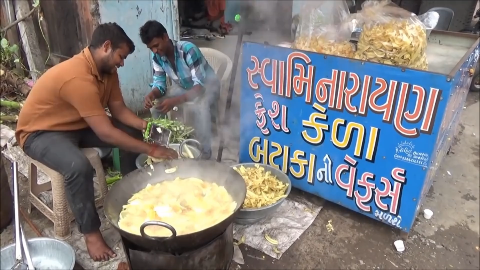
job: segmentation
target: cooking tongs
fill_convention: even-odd
[[[28,246],[28,242],[26,240],[23,229],[20,223],[19,216],[19,206],[18,183],[18,163],[14,161],[12,166],[13,188],[14,196],[15,234],[15,252],[16,262],[11,269],[14,270],[33,270],[35,269],[31,258]],[[25,255],[26,265],[23,257],[23,253]]]
[[[153,143],[163,146],[168,147],[170,142],[172,131],[161,126],[148,121],[146,129],[144,133],[144,139],[146,142]]]

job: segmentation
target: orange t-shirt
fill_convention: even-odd
[[[82,52],[67,60],[51,68],[39,78],[31,90],[19,115],[16,132],[16,138],[22,149],[28,136],[32,133],[38,131],[68,131],[81,129],[89,127],[83,117],[102,115],[106,114],[105,109],[110,101],[123,101],[117,73],[100,75],[88,47]]]
[[[221,11],[225,11],[226,5],[226,0],[206,0],[206,4],[209,17],[209,19],[215,18]],[[224,16],[222,16],[221,21],[221,23],[225,23],[224,18]]]

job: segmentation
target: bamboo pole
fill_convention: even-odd
[[[4,107],[8,107],[14,109],[21,109],[23,106],[23,104],[19,102],[13,101],[11,101],[0,99],[0,106]]]

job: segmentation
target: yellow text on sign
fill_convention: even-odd
[[[306,175],[308,183],[312,183],[315,178],[315,171],[316,155],[310,154],[308,158],[306,153],[301,150],[296,150],[292,152],[289,146],[282,146],[278,143],[264,139],[263,140],[259,137],[253,137],[249,144],[249,155],[252,161],[256,163],[261,163],[271,165],[271,166],[281,170],[285,173],[290,174],[298,179],[303,179]],[[280,159],[279,163],[275,163],[275,159]],[[295,167],[299,167],[296,170]],[[296,165],[298,166],[291,166]]]

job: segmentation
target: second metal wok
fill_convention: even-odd
[[[198,248],[208,243],[224,232],[228,226],[232,223],[235,215],[242,206],[246,195],[246,185],[244,179],[229,166],[214,161],[185,159],[166,161],[155,164],[153,170],[148,167],[134,171],[126,175],[119,181],[112,186],[105,199],[104,204],[104,208],[105,214],[110,223],[119,231],[121,235],[136,245],[146,250],[153,250],[179,254],[188,251]],[[209,228],[194,233],[183,235],[176,235],[175,228],[165,223],[158,221],[148,221],[142,224],[140,229],[142,236],[129,233],[119,228],[118,223],[119,219],[119,215],[123,207],[133,195],[143,189],[149,184],[155,184],[164,181],[173,180],[178,177],[183,178],[193,177],[201,179],[207,182],[212,182],[224,187],[232,197],[237,204],[234,213],[219,223]],[[153,237],[146,234],[144,229],[148,226],[162,226],[170,230],[173,234],[169,237]],[[165,170],[169,169],[177,167],[175,173],[166,173]],[[206,214],[205,218],[210,218]]]

